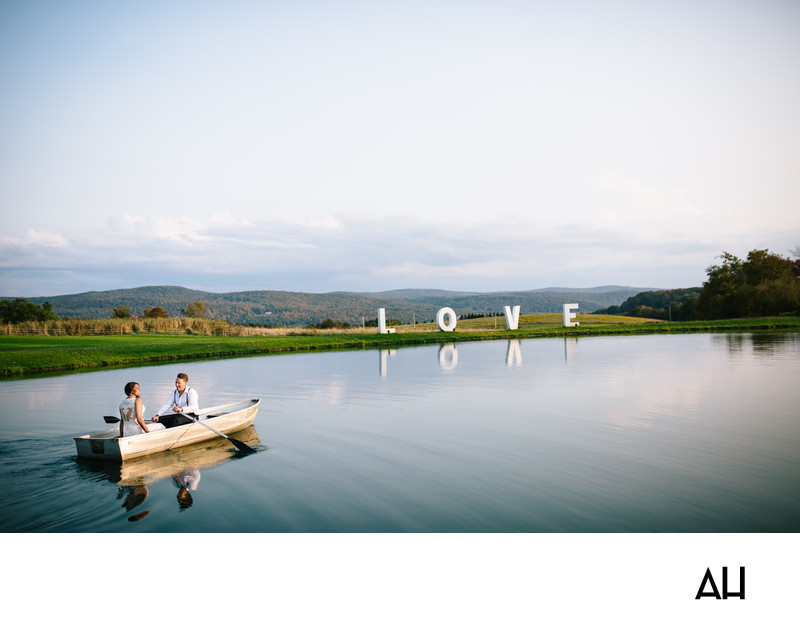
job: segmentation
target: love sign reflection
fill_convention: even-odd
[[[440,346],[438,357],[439,357],[439,364],[443,371],[448,372],[453,371],[456,367],[458,363],[458,352],[455,344],[447,344]]]
[[[458,347],[454,342],[439,345],[438,352],[438,365],[444,373],[455,371],[459,363]],[[523,363],[521,339],[508,339],[505,355],[505,364],[509,367],[521,367]],[[579,339],[572,337],[564,337],[564,362],[569,363],[579,361],[578,348]],[[388,376],[390,359],[395,358],[397,354],[397,349],[380,349],[379,354],[379,375],[384,378]]]

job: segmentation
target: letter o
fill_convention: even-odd
[[[458,356],[457,349],[455,344],[448,344],[441,347],[439,351],[439,362],[442,369],[446,371],[450,371],[454,370],[458,363]]]
[[[457,324],[457,316],[453,309],[446,307],[441,309],[437,312],[436,319],[437,324],[440,330],[447,332],[454,331]],[[445,323],[445,317],[448,317],[449,321],[447,325]]]

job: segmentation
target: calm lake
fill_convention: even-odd
[[[798,532],[800,523],[800,333],[781,334],[705,334],[477,342],[409,348],[267,356],[142,367],[0,382],[0,531],[99,532]],[[106,428],[101,416],[116,415],[126,381],[139,381],[148,419],[171,392],[176,372],[186,371],[203,407],[255,397],[263,399],[253,430],[235,436],[257,447],[257,453],[242,458],[221,438],[186,451],[120,466],[77,460],[73,436]],[[178,501],[178,481],[193,479],[189,500]]]

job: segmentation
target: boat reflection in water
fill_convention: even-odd
[[[122,506],[128,513],[142,505],[149,494],[147,486],[166,478],[171,478],[174,485],[178,488],[177,499],[180,509],[185,510],[192,506],[193,500],[191,492],[197,490],[201,476],[201,470],[215,467],[233,458],[243,457],[231,444],[227,439],[217,438],[179,448],[121,462],[104,461],[78,457],[78,466],[87,471],[94,473],[102,473],[108,481],[118,486],[117,499],[122,499]],[[259,445],[260,439],[255,427],[250,426],[229,436],[251,446]],[[137,521],[147,516],[151,511],[145,510],[129,517],[128,521]]]

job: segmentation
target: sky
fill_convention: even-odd
[[[0,0],[0,295],[34,297],[154,285],[179,285],[201,290],[376,291],[415,287],[487,292],[613,284],[665,288],[700,286],[723,250],[743,257],[755,247],[786,255],[800,244],[800,5],[793,0],[551,1],[389,0],[382,2],[163,1]]]

